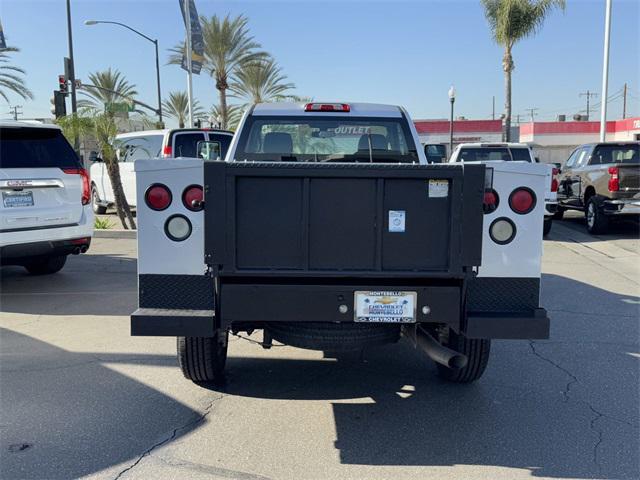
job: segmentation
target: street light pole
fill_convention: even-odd
[[[604,143],[606,135],[607,100],[608,90],[608,79],[609,57],[610,25],[611,27],[611,0],[606,0],[605,26],[604,49],[602,80],[602,100],[600,124],[600,141]]]
[[[86,20],[84,24],[88,26],[99,24],[112,24],[121,26],[135,33],[155,45],[155,53],[157,85],[157,96],[158,106],[157,111],[159,119],[159,123],[163,125],[162,106],[161,96],[160,75],[158,41],[157,39],[153,39],[133,28],[120,22],[112,21]]]
[[[74,115],[77,111],[76,91],[75,84],[75,71],[73,51],[72,28],[71,23],[71,19],[70,0],[66,0],[66,5],[68,38],[69,60],[70,60],[69,77],[71,96],[71,106],[72,112]],[[77,151],[77,145],[76,148]]]
[[[454,111],[455,93],[455,89],[452,85],[448,91],[448,95],[450,100],[450,122],[449,155],[453,154],[453,131]]]

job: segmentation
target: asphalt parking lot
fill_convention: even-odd
[[[467,479],[576,478],[633,479],[640,478],[640,377],[639,373],[640,247],[637,224],[621,224],[606,236],[589,237],[577,215],[555,224],[544,248],[543,304],[553,317],[550,341],[495,341],[487,373],[479,382],[465,387],[439,382],[429,361],[403,343],[341,358],[324,358],[322,353],[283,347],[267,351],[240,339],[232,338],[226,384],[197,386],[183,379],[175,363],[175,338],[130,338],[128,315],[136,306],[135,240],[95,239],[89,254],[71,258],[62,272],[50,277],[30,277],[18,268],[2,268],[0,329],[0,476],[4,479],[35,478],[217,478],[250,480],[265,479]]]

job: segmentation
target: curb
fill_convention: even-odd
[[[100,238],[123,239],[137,239],[137,230],[112,229],[95,229],[93,235],[94,238]]]

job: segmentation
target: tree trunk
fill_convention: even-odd
[[[136,229],[136,225],[129,205],[126,199],[122,186],[119,168],[119,164],[116,158],[107,161],[107,169],[112,187],[114,196],[114,201],[116,208],[117,214],[124,229]],[[127,226],[127,219],[129,223]]]
[[[179,128],[181,128],[181,129],[185,127],[185,123],[183,118],[181,117],[179,121]]]
[[[513,60],[511,52],[511,46],[506,46],[503,58],[503,68],[505,79],[505,100],[504,125],[504,140],[508,143],[511,139],[511,116],[512,112],[511,91],[511,75],[514,68]]]
[[[221,115],[221,123],[220,128],[225,129],[227,128],[227,124],[228,118],[226,92],[226,88],[219,88],[219,99]]]

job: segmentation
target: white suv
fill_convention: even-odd
[[[58,272],[65,264],[67,255],[84,253],[89,248],[93,232],[93,216],[90,203],[89,178],[78,157],[57,126],[17,122],[0,122],[0,265],[22,265],[32,274],[46,274]]]

